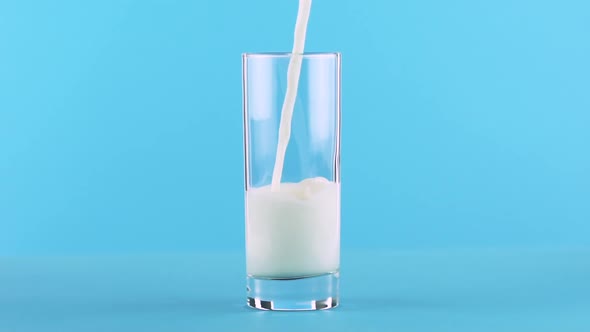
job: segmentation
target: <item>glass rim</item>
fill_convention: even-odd
[[[288,57],[292,56],[293,52],[246,52],[241,55],[246,58],[258,57],[273,58],[279,58]],[[303,52],[305,53],[300,53],[304,58],[315,57],[340,57],[342,53],[338,52]]]

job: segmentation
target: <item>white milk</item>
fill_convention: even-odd
[[[316,275],[339,271],[340,227],[340,188],[338,183],[330,182],[324,178],[311,178],[298,183],[282,183],[279,192],[272,192],[270,186],[249,189],[246,194],[246,216],[247,272],[249,276],[274,278],[289,278]]]

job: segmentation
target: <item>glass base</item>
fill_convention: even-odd
[[[308,310],[320,310],[333,308],[337,306],[339,301],[339,272],[307,277],[284,279],[278,279],[264,278],[249,276],[247,278],[247,305],[253,308],[264,310],[293,311]]]

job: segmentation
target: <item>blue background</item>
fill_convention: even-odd
[[[243,248],[243,169],[240,53],[248,51],[290,51],[297,1],[56,1],[0,1],[0,254],[14,254]],[[582,0],[548,1],[314,1],[305,50],[343,52],[343,123],[342,154],[343,246],[351,248],[427,248],[489,246],[565,246],[590,244],[590,5]]]
[[[589,330],[590,227],[590,3],[582,0],[314,1],[308,30],[307,51],[340,51],[343,55],[342,223],[344,305],[335,311],[298,316],[252,314],[225,304],[243,302],[243,255],[244,241],[241,64],[241,52],[290,51],[297,1],[256,0],[246,1],[141,1],[137,0],[73,1],[0,0],[0,258],[0,331],[131,330],[216,330],[224,321],[257,328],[314,327],[320,321],[332,327],[383,330],[382,323],[404,331],[452,330],[583,331]],[[193,317],[196,308],[207,316]],[[206,271],[216,271],[218,278],[209,277]]]

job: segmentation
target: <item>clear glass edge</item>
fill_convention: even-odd
[[[265,57],[276,58],[285,57],[289,57],[294,53],[288,52],[244,52],[241,56],[245,58],[258,57]],[[341,52],[302,52],[303,57],[332,57],[330,56],[341,57]]]

